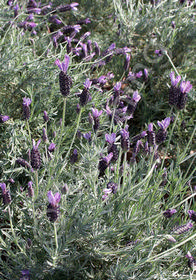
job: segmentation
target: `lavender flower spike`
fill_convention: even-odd
[[[65,73],[66,73],[69,65],[70,57],[67,55],[65,55],[65,59],[64,62],[60,62],[60,61],[58,58],[55,62],[55,63],[59,68],[59,69]]]
[[[9,204],[11,202],[11,198],[9,190],[6,189],[6,184],[4,183],[0,183],[0,187],[2,191],[3,202],[5,206]]]
[[[167,131],[166,130],[170,123],[170,119],[171,120],[169,116],[167,119],[166,117],[163,121],[159,122],[159,120],[157,123],[160,128],[157,133],[156,136],[156,143],[159,144],[163,143],[166,139],[167,135]]]
[[[60,193],[57,192],[54,196],[52,192],[53,191],[49,191],[47,195],[48,195],[48,199],[49,203],[53,206],[56,206],[60,201],[61,197]]]
[[[189,268],[193,269],[193,271],[196,271],[196,261],[189,251],[188,251],[186,256],[188,259],[188,264]]]
[[[113,156],[113,153],[112,152],[110,153],[105,157],[101,159],[100,159],[98,167],[99,172],[99,176],[97,177],[101,177],[104,176],[105,172],[105,171],[109,165],[110,162]]]
[[[181,234],[186,232],[190,230],[193,226],[194,225],[190,222],[188,223],[178,227],[175,229],[173,231],[174,234]]]
[[[61,197],[60,193],[57,192],[54,196],[52,192],[53,191],[49,191],[47,195],[48,195],[48,198],[49,204],[47,208],[47,215],[49,219],[51,222],[55,222],[57,219],[59,215],[59,207],[58,203],[60,202]]]
[[[192,210],[189,210],[188,212],[189,216],[192,221],[196,222],[196,212]]]
[[[95,132],[99,129],[99,117],[102,113],[104,111],[100,110],[102,111],[98,111],[98,109],[94,108],[92,108],[92,111],[94,123],[93,128]]]
[[[88,140],[90,143],[91,141],[91,132],[89,132],[82,135],[86,140]]]
[[[80,95],[80,106],[82,107],[86,105],[90,97],[89,90],[92,83],[92,81],[89,81],[91,80],[87,78],[84,84],[84,88],[81,94]]]
[[[70,57],[67,55],[65,55],[65,61],[61,63],[59,59],[56,60],[55,63],[59,68],[62,71],[59,74],[59,79],[60,91],[62,95],[66,97],[67,96],[70,94],[70,89],[72,84],[72,80],[70,76],[67,75],[67,70],[69,65]]]
[[[31,159],[31,164],[32,168],[37,170],[38,169],[41,167],[41,157],[40,153],[38,149],[38,147],[41,141],[41,139],[37,142],[37,146],[34,139],[33,140],[33,148],[32,148],[30,157]]]
[[[120,132],[121,136],[121,146],[123,150],[124,152],[125,150],[125,152],[129,150],[130,146],[130,142],[129,137],[128,127],[125,127],[127,128],[121,130]]]
[[[23,111],[24,117],[27,121],[30,117],[30,107],[29,107],[32,101],[30,98],[25,98],[24,96],[23,101]]]
[[[177,210],[175,209],[167,209],[164,213],[163,211],[163,215],[167,218],[173,217],[171,216],[177,212]]]

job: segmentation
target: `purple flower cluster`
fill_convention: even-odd
[[[116,135],[115,133],[110,134],[112,135],[108,134],[105,134],[105,139],[108,144],[109,144],[108,148],[107,152],[108,150],[108,154],[112,153],[113,155],[111,161],[112,162],[116,162],[118,159],[119,153],[116,143],[115,145]]]
[[[31,158],[31,164],[32,168],[36,170],[40,168],[41,166],[41,155],[39,150],[38,149],[39,143],[40,145],[41,140],[38,141],[36,145],[34,138],[33,140],[33,147],[31,151],[30,160]]]
[[[51,222],[55,222],[57,219],[59,215],[59,205],[58,205],[60,201],[61,197],[60,193],[57,192],[54,196],[51,190],[50,192],[49,190],[48,195],[48,199],[49,203],[47,207],[47,216]]]
[[[33,101],[29,98],[23,98],[23,109],[24,119],[28,120],[30,117],[30,105],[32,102]]]
[[[127,120],[133,118],[133,114],[139,101],[141,97],[137,91],[134,92],[132,97],[127,96],[123,96],[123,92],[121,89],[121,82],[118,82],[114,87],[114,92],[112,97],[107,101],[106,108],[106,112],[108,115],[111,122],[112,118],[115,124],[119,123],[123,123]],[[115,107],[112,111],[111,106]]]
[[[102,200],[104,200],[108,199],[108,195],[112,193],[115,194],[116,194],[118,186],[117,184],[113,182],[109,182],[107,185],[107,188],[103,189],[104,194],[102,196]]]
[[[80,106],[83,107],[86,105],[91,98],[89,90],[91,86],[92,82],[88,79],[87,78],[84,84],[84,88],[82,92],[79,96],[80,100]]]
[[[105,174],[105,172],[111,161],[113,156],[113,153],[112,152],[110,153],[105,157],[102,157],[99,162],[98,168],[99,172],[99,176],[97,177],[103,177]]]
[[[5,115],[0,115],[0,123],[3,123],[9,120],[10,117]]]
[[[60,91],[63,96],[66,97],[70,94],[70,89],[72,85],[72,80],[70,76],[68,75],[67,74],[68,67],[69,65],[70,57],[67,55],[65,55],[65,59],[64,62],[61,63],[59,59],[56,60],[55,63],[59,68],[61,70],[59,74],[59,79]]]
[[[181,110],[185,108],[185,106],[188,96],[189,91],[192,89],[192,84],[191,86],[190,81],[181,81],[181,76],[179,76],[175,77],[175,73],[173,72],[170,73],[171,85],[169,93],[169,103],[171,106],[175,106],[177,109]],[[179,84],[180,80],[181,82],[179,86]]]
[[[6,184],[4,183],[0,183],[0,186],[2,194],[3,202],[6,207],[11,201],[11,197],[10,192],[6,187]]]

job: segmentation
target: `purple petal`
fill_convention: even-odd
[[[108,48],[107,50],[111,50],[110,51],[116,48],[116,44],[114,43],[112,43]]]
[[[122,83],[121,85],[121,82],[117,82],[114,87],[114,91],[119,91],[121,87]]]
[[[87,78],[84,84],[85,88],[88,89],[89,89],[92,83],[93,82],[89,80],[91,79]]]
[[[8,119],[9,121],[9,116],[4,115],[6,116],[0,115],[0,123],[3,123],[7,121]]]
[[[148,126],[148,131],[153,131],[153,123],[150,123]]]
[[[139,72],[135,74],[136,78],[141,78],[143,74],[142,71],[139,71]]]
[[[48,148],[49,151],[52,152],[55,150],[56,146],[56,144],[52,143],[51,143]]]
[[[113,156],[113,153],[112,152],[110,153],[105,157],[104,158],[107,162],[108,164],[110,162]]]
[[[54,196],[56,204],[58,204],[60,202],[61,196],[59,192],[57,192]]]
[[[0,188],[2,189],[2,193],[5,194],[6,190],[6,184],[4,183],[0,183]]]
[[[55,206],[56,202],[55,204],[56,201],[54,196],[52,192],[53,191],[48,191],[47,196],[48,194],[48,200],[51,205]]]
[[[148,71],[145,67],[144,71],[144,75],[147,80],[148,77]]]
[[[76,2],[73,3],[71,3],[70,6],[72,10],[77,10],[77,6],[80,4]]]
[[[168,117],[163,120],[165,129],[169,126],[171,118],[170,120],[170,117]]]
[[[92,110],[93,117],[95,118],[99,117],[102,113],[104,111],[100,110],[102,111],[98,111],[98,109],[94,108],[96,109],[92,108],[91,110]]]
[[[129,137],[129,133],[126,129],[122,129],[120,132],[121,136],[124,138],[128,138]]]
[[[137,104],[141,98],[141,97],[138,92],[139,91],[135,91],[133,94],[133,99]]]
[[[182,93],[188,93],[192,88],[192,84],[191,86],[190,81],[185,82],[187,81],[182,81],[180,85],[180,89]]]
[[[55,62],[55,66],[56,64],[62,72],[63,70],[61,63],[59,59],[58,58]]]
[[[112,189],[104,188],[106,189],[103,189],[104,194],[107,195],[111,193],[112,191]]]
[[[177,76],[175,79],[175,74],[176,73],[172,72],[171,71],[170,76],[172,86],[177,86],[177,85],[181,79],[181,76]]]
[[[36,147],[37,149],[40,143],[41,143],[41,139],[39,139],[37,143]]]
[[[25,106],[29,106],[31,104],[32,100],[29,98],[25,98],[24,96],[23,101],[23,105]]]
[[[140,134],[142,138],[146,136],[148,134],[146,133],[148,132],[144,131]]]
[[[110,134],[112,135],[106,134],[105,133],[105,138],[106,142],[110,143],[108,144],[113,144],[114,143],[116,138],[116,134],[114,133]]]
[[[91,132],[89,132],[84,134],[83,133],[83,137],[87,140],[90,140],[91,138]]]
[[[69,65],[70,57],[67,55],[65,55],[65,59],[63,63],[62,64],[62,68],[63,70],[62,71],[66,73]]]

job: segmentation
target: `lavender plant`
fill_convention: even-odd
[[[194,87],[190,70],[164,50],[159,59],[163,57],[168,63],[166,73],[155,72],[156,66],[148,62],[144,66],[139,52],[147,53],[143,39],[149,36],[148,30],[153,30],[164,39],[165,44],[171,39],[171,47],[175,48],[179,34],[174,32],[179,25],[178,16],[185,15],[194,9],[192,2],[186,4],[178,3],[170,4],[165,1],[158,3],[141,3],[135,4],[125,1],[101,1],[91,6],[88,1],[66,3],[59,0],[50,3],[24,0],[19,3],[12,1],[1,4],[5,15],[0,16],[1,23],[0,38],[2,48],[1,73],[0,79],[2,88],[0,108],[0,147],[0,222],[0,278],[5,279],[106,279],[177,279],[190,279],[195,269],[195,170],[195,153],[193,148],[195,132],[191,123],[182,149],[175,137],[179,135],[180,122],[188,113]],[[170,17],[176,23],[161,31],[161,20],[166,27],[165,15],[169,4],[177,14]],[[152,92],[156,91],[159,80],[164,81],[164,95],[160,98],[154,97]],[[190,24],[182,22],[182,28],[191,28],[194,23],[190,20]],[[131,34],[130,43],[125,35]],[[134,16],[132,22],[128,20],[130,15]],[[151,22],[146,20],[154,14]],[[162,88],[156,95],[161,96]],[[162,49],[159,45],[155,49]]]

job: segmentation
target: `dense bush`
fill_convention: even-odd
[[[195,268],[195,223],[196,219],[195,198],[195,74],[195,7],[193,1],[161,1],[154,3],[135,1],[83,1],[69,4],[59,0],[52,3],[31,1],[10,1],[1,4],[0,24],[1,59],[0,88],[0,177],[1,196],[0,207],[0,278],[5,279],[170,279],[193,279]]]

